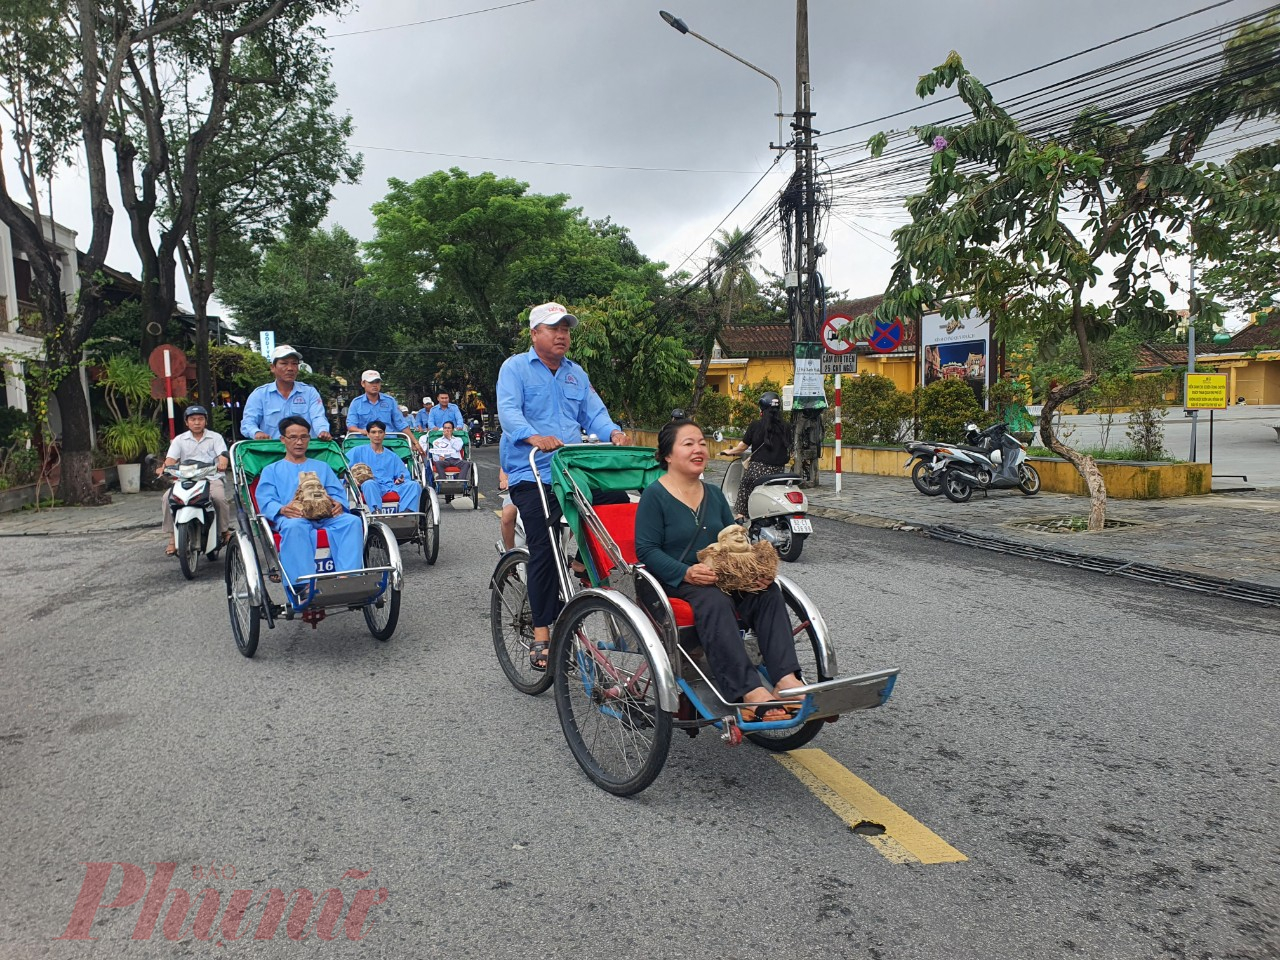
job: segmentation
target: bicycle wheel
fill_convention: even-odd
[[[203,526],[197,519],[177,525],[175,530],[178,556],[182,573],[187,580],[194,580],[197,571],[203,543]]]
[[[239,545],[234,541],[227,546],[225,566],[225,577],[230,618],[233,635],[238,651],[247,658],[253,658],[257,648],[261,623],[261,611],[253,602],[251,590],[251,575],[245,564]]]
[[[385,641],[391,637],[397,625],[402,592],[393,585],[392,576],[389,572],[383,575],[388,579],[386,589],[375,599],[364,605],[363,612],[367,626],[376,640]],[[371,526],[365,546],[364,555],[366,567],[380,567],[391,566],[391,553],[383,529]]]
[[[832,678],[822,675],[819,668],[817,635],[803,606],[792,596],[784,593],[790,625],[795,641],[796,655],[799,662],[801,679],[808,683]],[[757,731],[745,734],[750,741],[770,751],[783,752],[796,749],[808,743],[821,731],[823,720],[808,722],[798,728],[790,729]]]
[[[533,640],[532,616],[527,591],[527,554],[524,550],[510,551],[501,558],[491,580],[490,615],[493,640],[496,656],[507,678],[517,690],[530,695],[539,695],[551,686],[553,678],[550,670],[538,671],[531,666],[529,653]]]
[[[619,796],[634,795],[651,784],[666,762],[673,727],[671,715],[659,706],[655,667],[644,644],[609,597],[592,596],[573,606],[557,623],[553,641],[551,663],[553,669],[557,710],[570,751],[591,780],[606,791]]]
[[[433,565],[437,558],[439,546],[439,525],[428,512],[424,512],[419,521],[419,530],[424,558],[429,565]]]

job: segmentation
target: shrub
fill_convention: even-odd
[[[1134,378],[1131,386],[1130,403],[1133,409],[1129,415],[1126,433],[1133,446],[1142,453],[1142,459],[1149,460],[1161,459],[1163,455],[1163,428],[1161,420],[1166,411],[1164,395],[1171,378],[1162,374],[1161,376]]]
[[[992,419],[982,410],[972,389],[965,381],[958,379],[940,379],[916,391],[922,435],[924,439],[958,442],[964,439],[966,423],[973,421],[980,425]]]
[[[892,380],[886,377],[871,374],[850,378],[848,387],[842,387],[842,417],[844,441],[853,444],[895,444],[904,434],[904,422],[909,421],[911,414],[911,395],[898,391]]]
[[[694,418],[695,422],[705,430],[712,431],[729,425],[731,416],[732,402],[728,396],[708,390],[703,395],[697,412]]]

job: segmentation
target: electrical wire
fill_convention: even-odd
[[[495,157],[420,150],[412,149],[353,144],[354,149],[401,153],[416,155],[476,160],[488,162],[513,163],[595,169],[702,174],[730,174],[739,175],[748,174],[755,171],[708,169],[652,167],[628,165],[617,165]]]
[[[399,29],[464,18],[475,15],[493,12],[536,2],[538,0],[515,0],[508,3],[477,10],[412,22],[338,33],[326,34],[325,39],[334,39]]]

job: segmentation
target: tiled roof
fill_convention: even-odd
[[[1148,371],[1159,370],[1172,367],[1185,367],[1187,362],[1187,346],[1183,345],[1162,343],[1141,343],[1138,348],[1136,369],[1140,371]]]
[[[725,355],[732,357],[780,357],[793,355],[790,324],[729,324],[722,327],[717,338]]]
[[[1255,321],[1239,332],[1226,344],[1216,348],[1213,352],[1229,353],[1244,352],[1256,349],[1280,349],[1280,312],[1272,312],[1265,314],[1257,314]]]

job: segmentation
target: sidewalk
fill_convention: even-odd
[[[150,527],[156,528],[158,534],[161,523],[161,492],[143,492],[135,494],[123,494],[117,491],[112,493],[112,504],[100,507],[56,507],[39,510],[27,509],[0,514],[0,537],[74,535],[118,532]]]

